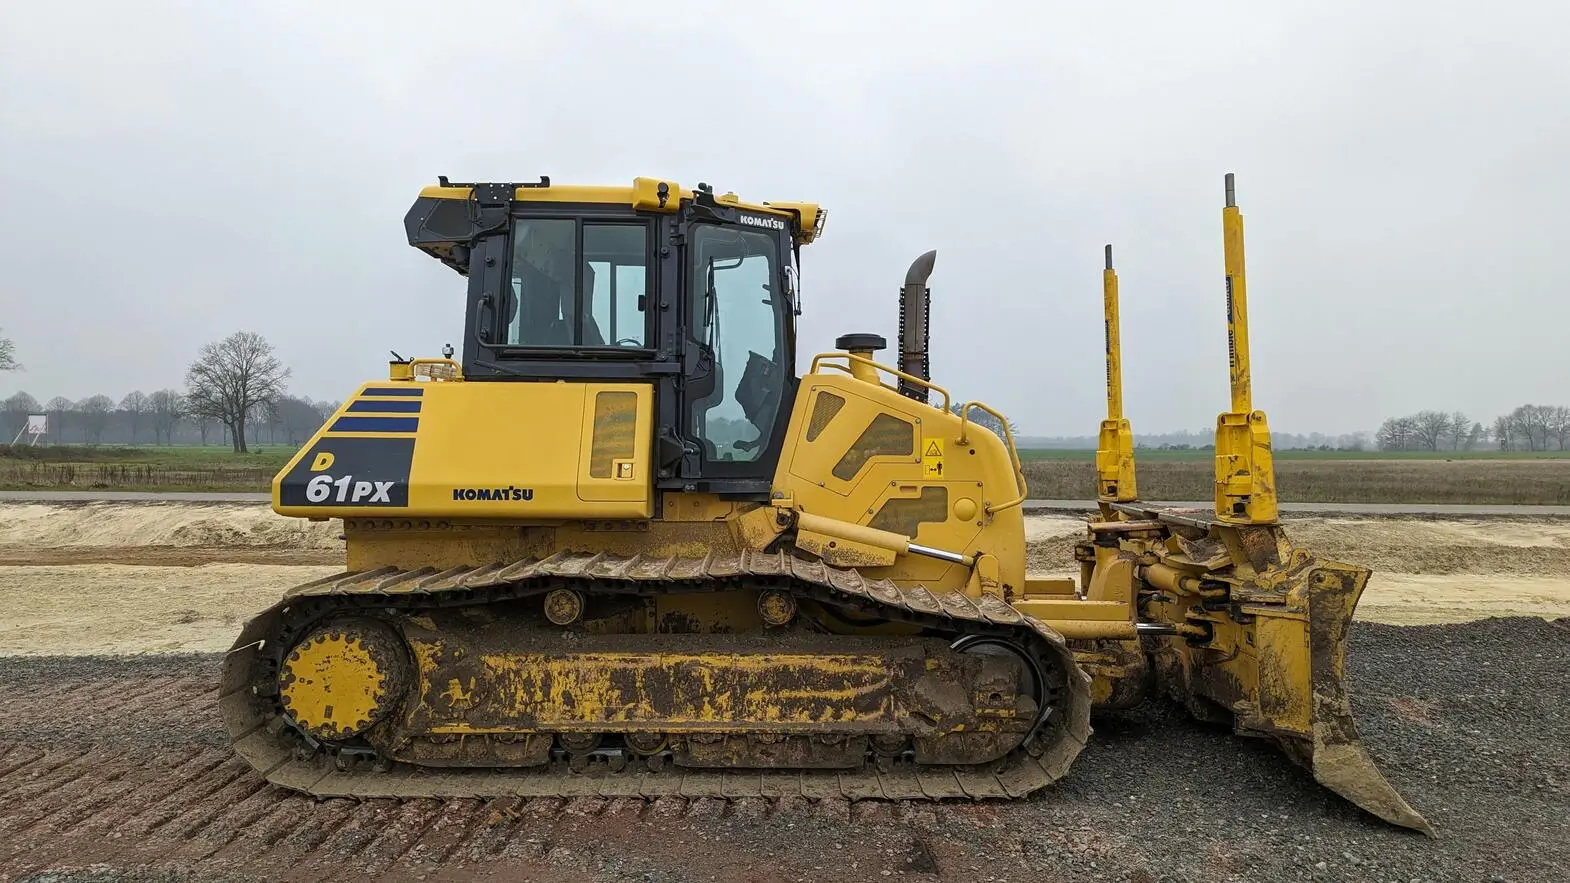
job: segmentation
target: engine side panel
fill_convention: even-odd
[[[1023,518],[1018,506],[989,516],[986,506],[1007,501],[1018,493],[1008,449],[996,435],[971,423],[962,434],[960,417],[898,394],[894,390],[837,373],[810,373],[803,377],[774,484],[804,511],[905,534],[918,544],[949,551],[992,554],[999,562],[1003,584],[1023,589],[1025,552]],[[971,573],[968,568],[932,558],[906,555],[889,567],[867,569],[869,576],[946,591],[961,590]]]
[[[651,452],[653,391],[650,385],[629,383],[391,382],[365,383],[273,480],[274,508],[279,514],[304,517],[399,516],[547,521],[555,519],[643,519],[652,516]]]

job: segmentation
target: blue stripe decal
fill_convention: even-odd
[[[371,432],[394,433],[414,433],[417,429],[418,417],[365,417],[345,416],[337,419],[331,426],[330,432]]]
[[[412,397],[420,397],[424,391],[418,386],[412,384],[407,386],[383,388],[366,388],[361,395],[389,396]]]
[[[421,401],[417,400],[383,401],[376,401],[356,400],[350,404],[347,410],[351,412],[394,413],[419,413],[421,409]]]

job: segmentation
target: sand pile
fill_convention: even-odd
[[[1558,577],[1570,576],[1570,522],[1557,520],[1500,519],[1332,518],[1296,518],[1287,522],[1288,536],[1299,546],[1327,558],[1364,564],[1378,571],[1428,575],[1481,574]]]
[[[1086,522],[1080,517],[1056,515],[1030,515],[1025,518],[1025,528],[1027,544],[1027,571],[1034,576],[1077,576],[1079,568],[1073,557],[1073,544],[1087,536]]]
[[[0,548],[29,549],[88,547],[228,547],[286,549],[305,551],[342,551],[340,521],[317,522],[279,516],[264,504],[125,503],[50,504],[22,504],[0,503]]]

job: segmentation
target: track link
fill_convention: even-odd
[[[907,589],[780,551],[689,558],[575,553],[478,567],[350,572],[300,586],[247,624],[225,660],[220,692],[220,709],[235,751],[273,783],[321,797],[625,797],[869,799],[1017,798],[1051,784],[1065,773],[1089,737],[1089,682],[1060,635],[997,598]],[[569,586],[584,591],[622,593],[778,588],[825,603],[958,636],[979,635],[1001,638],[1028,648],[1055,677],[1034,733],[1000,761],[976,766],[896,764],[884,771],[870,765],[856,771],[702,770],[671,768],[655,772],[636,763],[617,773],[597,764],[585,772],[571,772],[564,763],[525,769],[437,769],[333,753],[296,730],[281,712],[274,684],[281,658],[304,632],[327,617],[360,611],[403,611],[510,601]]]

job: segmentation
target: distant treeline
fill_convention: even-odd
[[[1337,435],[1318,433],[1300,434],[1272,431],[1273,448],[1280,450],[1321,450],[1362,451],[1373,447],[1372,434],[1363,431]],[[1165,450],[1205,450],[1214,448],[1215,433],[1212,429],[1203,431],[1183,431],[1163,433],[1135,433],[1135,448]],[[1022,448],[1077,450],[1094,450],[1099,440],[1094,436],[1060,436],[1054,437],[1024,436],[1017,439]]]
[[[1423,410],[1407,416],[1387,418],[1375,433],[1363,431],[1337,435],[1319,433],[1297,434],[1276,431],[1272,433],[1273,447],[1279,450],[1361,451],[1376,449],[1384,451],[1462,451],[1480,450],[1531,451],[1570,450],[1570,406],[1523,405],[1486,423],[1458,411]],[[1168,450],[1206,450],[1214,447],[1214,430],[1152,434],[1135,432],[1136,448]],[[1097,447],[1096,436],[1025,437],[1019,439],[1022,448],[1086,450]]]
[[[1562,406],[1524,405],[1496,418],[1488,425],[1470,418],[1462,412],[1421,411],[1405,417],[1395,417],[1385,420],[1375,435],[1380,449],[1390,451],[1459,451],[1493,449],[1512,451],[1534,451],[1565,450],[1570,443],[1570,408]]]
[[[221,419],[194,416],[184,393],[167,388],[150,394],[134,391],[117,400],[101,394],[74,401],[58,396],[43,402],[23,391],[0,401],[0,444],[9,444],[26,425],[28,415],[45,414],[48,418],[48,433],[40,442],[59,444],[155,444],[162,445],[231,443],[230,433]],[[338,403],[285,395],[256,410],[247,424],[247,436],[265,444],[302,445],[338,407]],[[18,442],[27,444],[25,434]]]

